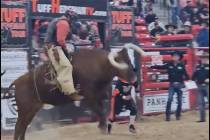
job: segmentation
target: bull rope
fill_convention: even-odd
[[[39,101],[41,102],[40,94],[39,94],[36,81],[36,69],[35,67],[33,74],[34,84],[37,96]]]

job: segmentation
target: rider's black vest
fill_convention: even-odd
[[[47,34],[45,39],[45,43],[51,43],[57,45],[58,45],[56,34],[56,25],[58,21],[62,20],[66,20],[68,23],[68,20],[62,17],[61,18],[57,18],[51,21],[48,26],[47,30]],[[67,39],[68,41],[71,37],[71,32],[70,32],[67,37]]]

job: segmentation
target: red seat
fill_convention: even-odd
[[[145,20],[141,18],[137,18],[136,20],[135,18],[135,23],[136,25],[145,26],[146,25]]]
[[[152,42],[152,39],[150,35],[148,34],[137,34],[136,32],[136,37],[138,41],[143,42],[148,42],[146,41]]]
[[[148,33],[148,30],[146,26],[136,26],[136,32],[139,33]]]

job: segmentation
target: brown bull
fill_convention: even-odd
[[[102,50],[90,50],[82,49],[74,53],[72,57],[73,71],[73,76],[75,84],[80,84],[80,94],[85,97],[84,102],[86,102],[92,110],[98,115],[99,119],[99,128],[104,131],[107,125],[106,122],[107,115],[109,112],[109,104],[111,85],[114,76],[120,77],[130,82],[134,81],[137,78],[134,72],[126,49],[129,48],[133,49],[137,51],[142,55],[143,51],[135,45],[131,44],[127,44],[124,49],[117,53],[110,53],[106,51]],[[9,87],[15,86],[15,96],[17,104],[18,110],[18,117],[16,125],[15,130],[14,140],[25,140],[25,133],[28,125],[32,120],[35,115],[45,103],[46,104],[59,105],[72,102],[68,97],[61,93],[60,93],[58,89],[51,91],[54,85],[48,83],[45,78],[46,73],[50,70],[46,64],[30,71],[13,82],[13,84]]]

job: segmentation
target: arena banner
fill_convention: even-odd
[[[7,70],[6,71],[6,72],[1,78],[1,87],[4,88],[8,88],[11,83],[20,76],[27,72],[28,70],[28,60],[27,51],[20,51],[14,50],[12,51],[1,51],[1,71]]]
[[[161,94],[144,95],[143,100],[143,114],[147,114],[158,113],[165,112],[166,108],[166,106],[168,98],[168,93],[159,93]],[[182,104],[182,108],[183,110],[187,110],[190,109],[190,101],[189,92],[187,91],[186,90],[183,94]],[[174,98],[174,99],[172,103],[172,111],[175,111],[177,107],[177,97],[175,93]]]
[[[25,5],[17,4],[6,4],[2,3],[1,6],[1,47],[6,47],[10,46],[15,47],[25,47],[27,43],[27,30],[28,32],[27,25],[27,13]]]
[[[80,15],[80,18],[84,19],[95,20],[106,20],[107,14],[107,7],[108,3],[107,0],[31,0],[29,8],[31,15],[31,16],[50,17],[56,17],[60,15],[66,11],[66,10],[70,10],[70,9],[74,11]]]
[[[111,25],[111,29],[110,33],[111,33],[110,41],[110,45],[114,45],[114,46],[118,44],[130,43],[133,42],[135,37],[134,36],[135,27],[134,26],[134,12],[132,8],[128,7],[111,7]]]
[[[17,112],[17,108],[15,98],[13,97],[14,98],[6,99],[1,99],[1,119],[2,129],[5,130],[13,130],[15,129],[15,125],[17,120],[18,115]]]

